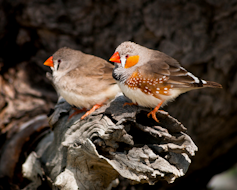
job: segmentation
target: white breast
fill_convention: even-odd
[[[113,99],[120,90],[118,86],[117,85],[113,85],[105,91],[101,92],[98,92],[98,94],[91,96],[86,96],[74,93],[75,92],[66,91],[63,89],[58,89],[58,90],[60,94],[68,103],[77,107],[81,107],[89,109],[90,108],[94,105],[97,104],[102,103],[108,99],[109,100]]]
[[[65,71],[63,72],[58,71],[54,71],[53,73],[54,79],[54,83],[56,87],[58,92],[68,103],[77,107],[79,107],[89,109],[96,104],[99,104],[104,102],[104,101],[113,99],[116,95],[117,93],[121,91],[117,84],[109,86],[106,91],[101,91],[96,94],[91,96],[87,95],[83,95],[78,93],[74,93],[73,91],[67,90],[69,89],[64,87],[68,85],[68,82],[65,80],[61,80],[61,78],[65,75]]]
[[[180,93],[182,93],[181,91],[177,89],[173,89],[171,93],[172,94],[168,96],[164,95],[158,95],[162,98],[160,99],[159,99],[153,96],[154,95],[149,95],[144,93],[139,89],[132,89],[128,87],[128,86],[118,82],[118,84],[120,87],[122,91],[125,95],[126,96],[130,99],[131,99],[133,103],[136,103],[141,106],[146,107],[155,108],[161,101],[161,99],[165,101],[164,102],[162,105],[163,106],[170,101],[174,100]]]

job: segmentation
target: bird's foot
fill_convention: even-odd
[[[148,119],[150,116],[151,114],[152,116],[152,117],[158,124],[159,122],[159,121],[156,116],[156,112],[158,112],[153,110],[147,114]]]
[[[91,108],[92,109],[88,111],[81,117],[81,121],[82,120],[93,112],[97,109],[100,109],[98,108],[102,107],[103,104],[96,104]]]
[[[80,109],[73,107],[72,109],[75,111],[70,115],[68,119],[70,119],[74,116],[80,113],[87,111],[87,109],[85,108]]]
[[[152,117],[158,124],[159,122],[159,121],[156,116],[156,114],[159,109],[163,103],[165,101],[161,101],[152,111],[147,114],[148,119],[149,118],[151,114],[152,116]]]
[[[135,105],[139,105],[136,103],[132,103],[134,102],[129,103],[127,102],[123,104],[123,108],[124,107],[128,105],[130,106]]]

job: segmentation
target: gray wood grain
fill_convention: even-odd
[[[156,123],[152,118],[148,118],[147,113],[151,110],[137,106],[123,106],[124,103],[128,101],[123,95],[120,95],[112,101],[91,114],[90,116],[81,121],[80,118],[83,113],[75,116],[69,119],[71,106],[62,99],[59,100],[52,115],[49,118],[49,123],[53,130],[51,138],[43,139],[37,148],[37,152],[30,155],[23,167],[24,176],[32,180],[34,184],[39,184],[39,178],[46,180],[52,183],[52,187],[62,189],[80,189],[84,190],[103,189],[110,189],[119,183],[118,179],[119,175],[130,180],[133,184],[140,183],[145,183],[154,184],[160,180],[165,180],[169,183],[174,182],[176,178],[185,175],[191,162],[190,157],[195,155],[197,148],[190,137],[186,133],[186,129],[181,123],[164,111],[159,111],[156,116],[160,122]],[[37,163],[37,167],[31,167],[33,163]],[[43,170],[38,170],[40,165]],[[38,176],[34,178],[30,176]]]

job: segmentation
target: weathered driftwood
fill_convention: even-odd
[[[54,131],[42,140],[35,152],[31,153],[23,167],[24,176],[33,181],[27,188],[40,186],[44,180],[55,187],[62,189],[79,189],[83,190],[90,189],[110,189],[118,184],[118,175],[128,179],[133,183],[146,183],[153,184],[160,180],[165,180],[171,184],[175,179],[185,174],[191,162],[189,157],[194,155],[197,148],[189,136],[185,133],[186,129],[182,124],[172,117],[166,112],[160,110],[157,114],[160,123],[156,123],[152,118],[147,118],[147,113],[151,110],[137,106],[127,106],[123,107],[123,104],[128,101],[124,96],[120,95],[107,105],[102,107],[80,122],[81,113],[69,119],[69,115],[72,111],[71,106],[62,99],[60,99],[53,113],[49,118],[49,123]]]

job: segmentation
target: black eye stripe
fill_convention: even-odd
[[[58,59],[58,60],[57,71],[61,62],[61,59]]]

